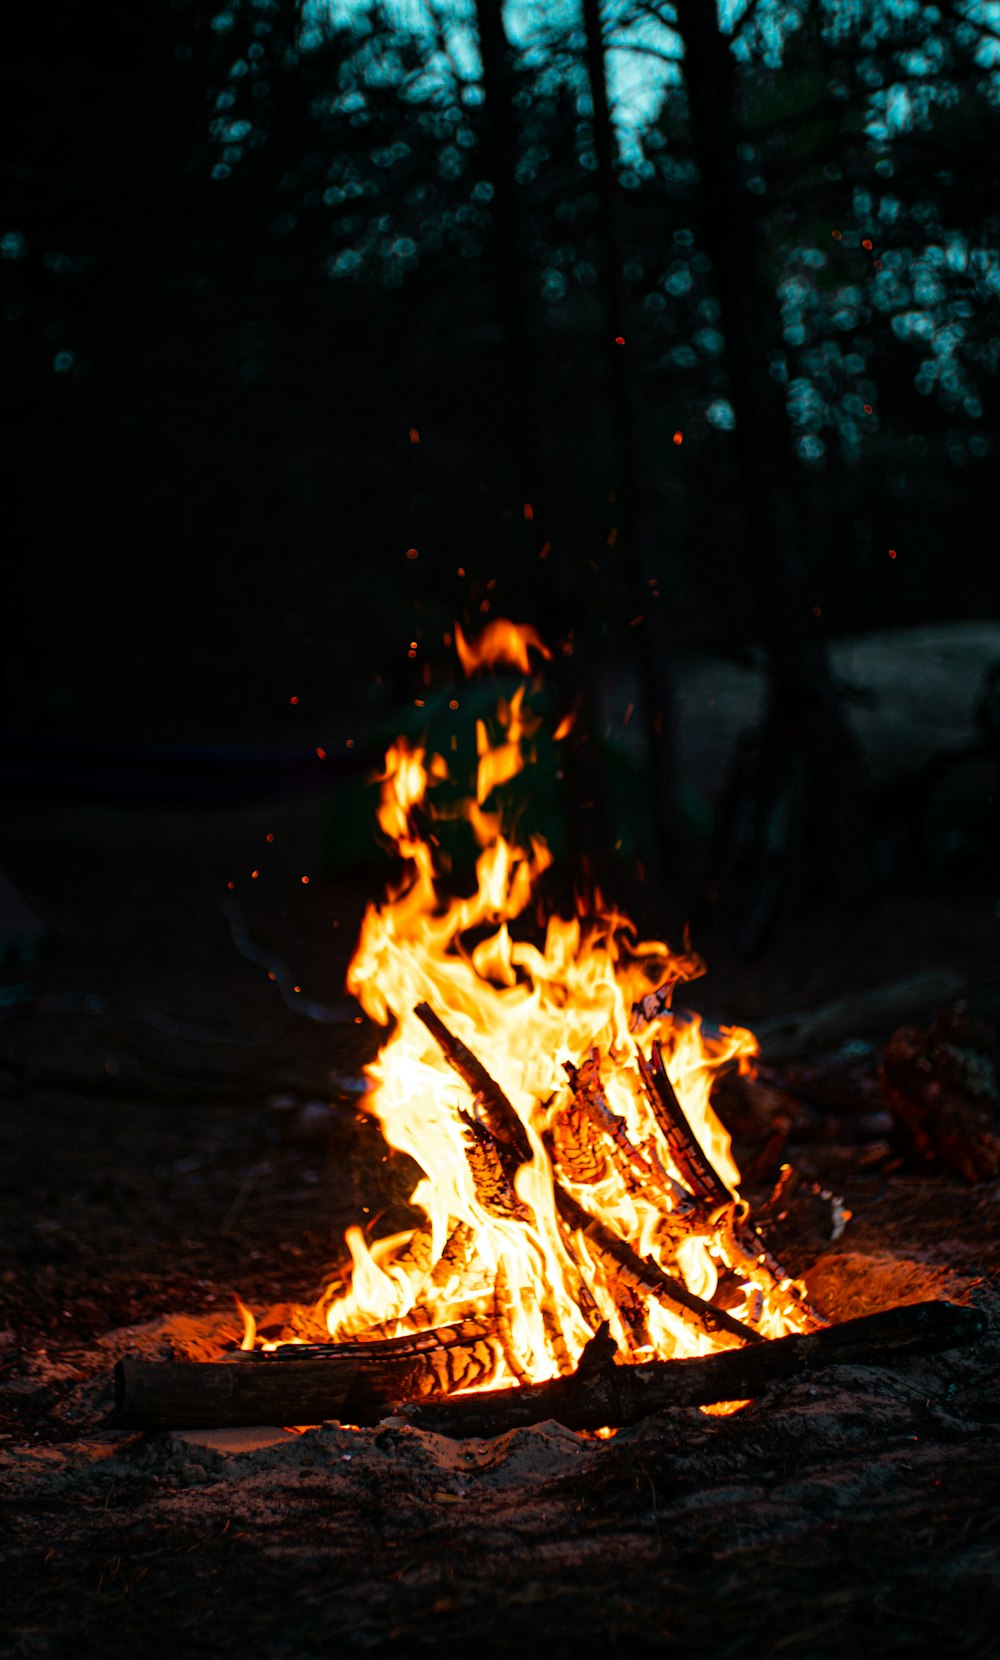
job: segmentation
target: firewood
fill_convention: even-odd
[[[517,1309],[505,1261],[501,1258],[497,1268],[494,1290],[494,1317],[504,1356],[511,1372],[519,1384],[527,1382],[526,1360],[518,1347],[515,1335],[515,1326]]]
[[[666,1173],[630,1140],[625,1121],[610,1106],[601,1087],[598,1054],[595,1048],[579,1068],[567,1061],[563,1065],[571,1085],[575,1106],[588,1119],[600,1136],[606,1138],[612,1158],[630,1191],[637,1192],[650,1185],[661,1186],[666,1182]]]
[[[478,1100],[486,1126],[496,1141],[509,1151],[508,1157],[513,1166],[529,1161],[532,1155],[528,1136],[515,1109],[503,1091],[477,1058],[448,1028],[443,1021],[425,1001],[415,1007],[414,1012],[433,1036],[446,1060],[465,1082]]]
[[[694,1197],[705,1204],[711,1216],[716,1216],[732,1203],[732,1195],[703,1151],[689,1123],[668,1075],[659,1044],[653,1044],[651,1064],[637,1048],[636,1052],[641,1078],[652,1110],[678,1171]]]
[[[431,1270],[424,1287],[431,1287],[438,1291],[445,1289],[451,1284],[458,1285],[464,1281],[467,1271],[475,1256],[475,1232],[467,1222],[456,1222],[450,1231],[440,1256]]]
[[[582,1232],[599,1253],[613,1261],[619,1274],[634,1287],[685,1312],[702,1331],[715,1335],[723,1331],[746,1345],[763,1342],[759,1333],[690,1291],[682,1281],[669,1274],[651,1257],[642,1257],[604,1223],[594,1217],[563,1189],[557,1185],[555,1189],[556,1208],[565,1225],[572,1230]]]
[[[249,1355],[224,1363],[152,1362],[126,1358],[115,1367],[116,1427],[150,1430],[244,1426],[265,1423],[319,1423],[332,1416],[357,1425],[371,1424],[400,1407],[417,1427],[455,1436],[488,1436],[553,1417],[574,1430],[626,1425],[663,1408],[755,1398],[770,1385],[834,1364],[889,1366],[902,1359],[969,1344],[985,1334],[987,1322],[982,1312],[944,1302],[929,1302],[897,1308],[812,1332],[701,1357],[631,1366],[610,1365],[605,1326],[589,1344],[575,1373],[541,1384],[441,1400],[494,1375],[499,1356],[498,1339],[481,1321],[372,1344],[328,1345],[306,1357],[276,1361],[275,1356]]]
[[[678,981],[673,977],[632,1004],[629,1021],[629,1031],[637,1032],[659,1020],[669,1013],[673,992]]]
[[[486,1127],[478,1123],[470,1114],[460,1111],[459,1116],[463,1126],[463,1143],[468,1167],[478,1201],[487,1212],[505,1220],[527,1221],[531,1219],[531,1211],[518,1197],[503,1162],[500,1145]]]
[[[673,1190],[711,1225],[720,1244],[725,1223],[727,1265],[738,1270],[754,1284],[769,1291],[792,1278],[767,1252],[760,1239],[736,1221],[733,1197],[701,1148],[672,1087],[658,1044],[654,1044],[652,1066],[637,1052],[642,1078],[656,1117],[678,1166],[689,1180],[691,1191],[679,1189],[654,1156],[631,1143],[624,1121],[612,1111],[601,1090],[596,1050],[580,1068],[565,1065],[573,1091],[575,1135],[580,1138],[588,1121],[606,1142],[623,1177],[635,1188],[640,1175],[647,1189]],[[470,1171],[483,1207],[514,1221],[526,1214],[510,1181],[517,1163],[531,1155],[526,1133],[509,1100],[476,1056],[454,1036],[428,1005],[420,1004],[415,1011],[431,1031],[447,1059],[484,1105],[485,1125],[462,1112]],[[641,1257],[619,1235],[580,1206],[559,1182],[554,1183],[556,1207],[566,1227],[583,1232],[594,1247],[615,1264],[620,1283],[682,1311],[707,1335],[725,1333],[743,1343],[761,1342],[760,1333],[689,1290],[683,1280],[669,1273],[653,1257]],[[554,1333],[547,1333],[556,1354]]]
[[[277,1351],[283,1358],[255,1352],[218,1363],[154,1362],[127,1357],[115,1366],[116,1407],[113,1421],[119,1427],[139,1429],[234,1427],[249,1425],[318,1423],[333,1416],[354,1424],[374,1423],[402,1401],[471,1388],[495,1376],[501,1352],[500,1339],[485,1318],[377,1342],[353,1342],[314,1346],[301,1358],[292,1350]]]
[[[604,1180],[608,1173],[608,1159],[602,1147],[596,1142],[590,1122],[583,1107],[574,1095],[570,1095],[568,1102],[559,1107],[544,1138],[546,1148],[553,1163],[565,1178],[580,1186],[592,1186]]]
[[[927,1302],[895,1308],[800,1335],[706,1356],[632,1366],[609,1364],[605,1353],[595,1365],[586,1364],[590,1344],[575,1374],[545,1383],[476,1394],[453,1400],[426,1400],[401,1409],[415,1427],[458,1438],[487,1438],[551,1418],[576,1431],[625,1426],[663,1409],[753,1399],[775,1384],[839,1364],[890,1366],[912,1357],[963,1346],[979,1339],[986,1332],[986,1318],[980,1311],[944,1302]]]

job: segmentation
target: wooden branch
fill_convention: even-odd
[[[218,1363],[154,1362],[126,1357],[115,1366],[115,1426],[138,1429],[229,1427],[262,1424],[307,1424],[335,1417],[354,1424],[374,1424],[401,1401],[446,1394],[493,1380],[501,1352],[500,1340],[485,1320],[467,1321],[402,1338],[312,1346],[306,1358],[295,1358],[293,1349],[285,1349],[281,1360],[259,1352]]]
[[[611,1154],[627,1187],[632,1191],[640,1191],[651,1183],[655,1185],[667,1184],[666,1174],[657,1163],[655,1167],[645,1152],[631,1141],[625,1121],[611,1108],[601,1087],[598,1052],[595,1048],[579,1068],[569,1062],[564,1062],[564,1069],[569,1080],[578,1117],[586,1118],[599,1135],[607,1138]]]
[[[652,1258],[642,1257],[605,1224],[590,1214],[565,1190],[555,1185],[556,1209],[567,1228],[581,1231],[600,1253],[613,1261],[620,1272],[632,1286],[683,1311],[703,1331],[713,1335],[723,1331],[745,1344],[758,1344],[764,1341],[756,1331],[690,1291],[682,1281],[669,1274]]]
[[[531,1210],[519,1199],[504,1165],[501,1146],[487,1128],[467,1113],[459,1112],[463,1128],[463,1143],[468,1167],[478,1201],[487,1212],[506,1220],[531,1221]]]
[[[702,1149],[689,1123],[668,1075],[659,1043],[654,1043],[651,1063],[636,1049],[641,1078],[655,1118],[663,1134],[679,1172],[695,1198],[704,1203],[713,1217],[733,1202],[731,1194]]]
[[[577,1431],[632,1424],[658,1410],[756,1398],[770,1386],[834,1365],[893,1365],[910,1357],[966,1345],[983,1337],[988,1322],[980,1311],[944,1302],[926,1302],[892,1309],[813,1332],[703,1357],[625,1366],[604,1363],[592,1368],[582,1363],[572,1376],[522,1388],[486,1392],[452,1400],[415,1403],[402,1408],[411,1425],[448,1436],[486,1438],[551,1418]]]
[[[425,1001],[415,1007],[414,1012],[433,1036],[446,1060],[462,1078],[480,1102],[485,1123],[495,1140],[516,1154],[516,1164],[528,1162],[532,1155],[527,1134],[516,1111],[504,1092],[473,1053],[452,1033],[441,1019]]]

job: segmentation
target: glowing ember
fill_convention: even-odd
[[[797,1287],[770,1258],[748,1221],[727,1136],[708,1103],[714,1075],[756,1053],[754,1036],[738,1027],[713,1031],[671,1007],[673,986],[702,972],[698,958],[637,937],[629,921],[596,899],[587,917],[549,917],[540,943],[512,934],[508,925],[523,916],[551,856],[540,838],[522,845],[504,835],[495,790],[522,770],[537,726],[526,683],[500,703],[493,730],[478,722],[475,791],[462,808],[479,842],[475,890],[464,898],[444,895],[428,826],[436,819],[435,789],[449,774],[444,758],[400,739],[387,754],[377,821],[405,864],[404,882],[382,905],[368,907],[347,984],[372,1020],[394,1026],[369,1074],[368,1104],[390,1145],[411,1156],[425,1173],[411,1199],[426,1219],[421,1227],[368,1245],[357,1227],[346,1234],[354,1269],[347,1294],[323,1300],[319,1311],[332,1340],[399,1336],[460,1321],[477,1322],[483,1334],[474,1363],[448,1382],[459,1389],[544,1380],[572,1369],[602,1319],[608,1322],[623,1363],[688,1355],[808,1328],[814,1323]],[[456,627],[455,642],[466,674],[504,662],[530,673],[529,649],[549,655],[535,631],[498,618],[472,643]]]

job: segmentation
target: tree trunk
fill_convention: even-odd
[[[677,872],[680,847],[673,712],[674,704],[666,630],[662,611],[651,590],[660,574],[649,485],[650,465],[631,365],[636,347],[626,332],[622,245],[615,162],[615,143],[607,90],[605,47],[600,0],[583,0],[585,56],[592,105],[600,211],[599,266],[614,439],[623,552],[626,559],[631,605],[645,619],[636,631],[639,676],[646,723],[651,817],[659,873]]]
[[[576,726],[564,760],[570,806],[565,823],[571,858],[585,880],[604,862],[608,841],[604,820],[601,769],[593,735],[595,678],[594,646],[580,608],[581,563],[573,546],[558,483],[561,469],[545,417],[546,396],[529,327],[534,308],[524,261],[516,176],[518,152],[511,53],[503,18],[503,0],[475,0],[485,95],[485,162],[494,193],[492,208],[499,310],[505,340],[515,427],[515,451],[541,540],[551,542],[551,553],[541,566],[536,620],[556,651],[553,669],[564,703],[576,709]]]
[[[760,603],[760,621],[771,664],[771,706],[761,745],[755,784],[758,890],[771,889],[773,913],[783,874],[801,851],[794,844],[797,837],[809,842],[815,874],[843,894],[861,894],[867,882],[866,792],[860,751],[837,703],[816,608],[820,598],[810,588],[799,553],[802,542],[796,511],[796,490],[783,395],[769,373],[769,349],[780,345],[774,302],[766,290],[762,269],[758,220],[739,168],[735,77],[728,45],[719,28],[716,0],[676,0],[677,25],[684,45],[684,69],[693,142],[701,179],[703,221],[722,317],[735,428],[736,456],[747,515],[747,537]],[[759,913],[750,931],[759,939],[769,918]],[[778,821],[778,840],[784,872],[773,870]]]

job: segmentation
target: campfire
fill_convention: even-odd
[[[594,1427],[627,1419],[671,1399],[737,1404],[776,1376],[833,1359],[884,1358],[910,1345],[955,1341],[966,1311],[932,1304],[825,1331],[800,1285],[770,1253],[742,1196],[728,1136],[710,1104],[713,1082],[725,1069],[748,1069],[758,1045],[749,1030],[711,1027],[676,1005],[676,989],[703,971],[697,956],[639,936],[630,921],[594,892],[572,917],[544,914],[537,888],[552,859],[545,842],[506,820],[501,791],[533,760],[540,718],[532,709],[534,662],[549,655],[534,629],[495,619],[475,642],[455,633],[465,675],[512,667],[524,678],[476,728],[476,777],[459,797],[445,757],[400,738],[389,750],[380,782],[379,827],[402,863],[402,878],[384,901],[367,909],[346,983],[369,1018],[391,1030],[368,1074],[368,1105],[390,1147],[410,1156],[423,1173],[411,1197],[420,1225],[370,1242],[358,1226],[346,1233],[353,1269],[297,1321],[293,1340],[259,1345],[248,1313],[240,1363],[193,1367],[124,1362],[118,1374],[119,1411],[129,1423],[315,1421],[319,1415],[363,1423],[404,1403],[459,1396],[420,1421],[482,1427],[560,1412],[565,1422]],[[472,892],[453,894],[440,830],[460,816],[479,847]],[[553,735],[572,743],[573,718],[563,717]]]

